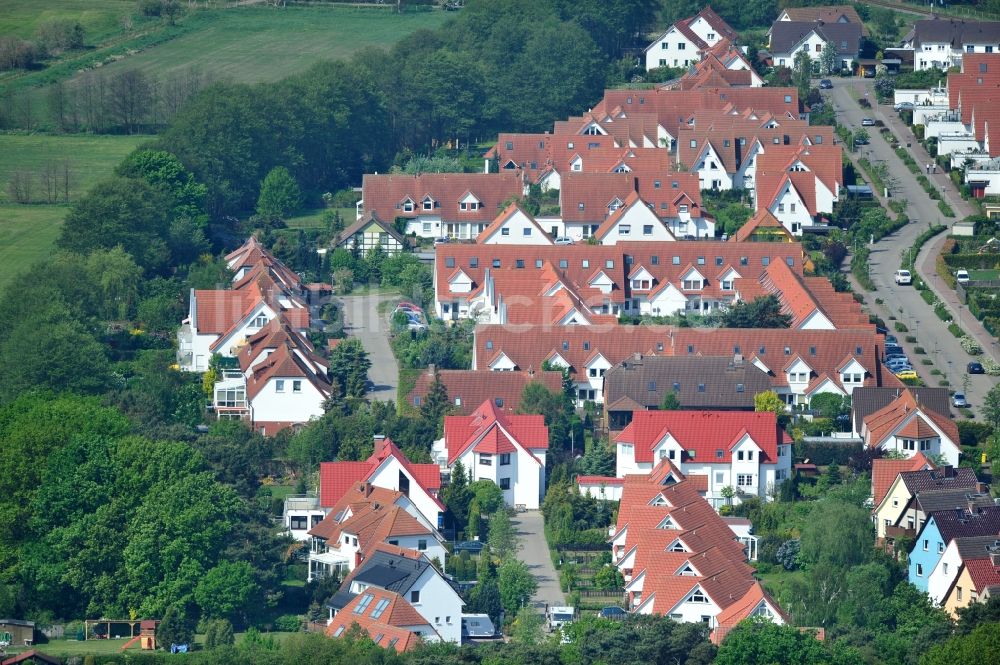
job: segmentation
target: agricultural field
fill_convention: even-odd
[[[47,165],[69,165],[69,198],[72,203],[97,182],[111,174],[115,166],[131,151],[150,137],[142,136],[109,136],[69,135],[57,136],[0,134],[0,267],[0,289],[17,274],[46,255],[51,249],[68,208],[64,203],[56,204],[40,203],[20,204],[11,200],[9,185],[13,177],[26,178],[30,184],[30,199],[37,202],[44,201],[46,196],[40,175]]]
[[[87,45],[96,45],[121,32],[121,20],[124,15],[134,12],[136,7],[134,0],[46,0],[3,0],[3,10],[0,14],[0,35],[11,35],[26,39],[32,38],[40,26],[51,20],[73,20],[79,22],[84,30],[84,40]]]
[[[367,46],[387,46],[411,32],[440,25],[447,17],[446,12],[434,11],[394,14],[387,10],[313,6],[306,7],[290,6],[285,8],[263,7],[248,7],[216,11],[203,11],[184,20],[198,22],[185,34],[142,52],[106,66],[104,70],[110,73],[122,68],[138,68],[146,73],[160,77],[184,71],[193,66],[215,79],[227,79],[243,82],[272,81],[303,70],[318,61],[346,57]]]

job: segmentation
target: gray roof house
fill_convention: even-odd
[[[770,377],[755,365],[738,356],[644,356],[635,354],[618,365],[608,369],[604,376],[604,400],[608,427],[615,432],[631,423],[633,410],[658,410],[666,394],[675,394],[682,409],[721,410],[754,410],[754,395],[771,389]]]
[[[946,69],[953,66],[960,66],[964,53],[989,53],[1000,52],[1000,22],[979,22],[935,17],[931,19],[917,21],[909,33],[904,37],[902,47],[913,51],[914,56],[913,65],[915,70],[934,68]]]
[[[771,27],[769,49],[774,65],[792,67],[796,53],[804,50],[808,52],[814,63],[818,63],[824,46],[828,43],[832,43],[836,49],[837,57],[836,68],[851,68],[858,58],[861,44],[862,26],[855,23],[826,23],[822,21],[811,22],[793,21],[776,21]]]

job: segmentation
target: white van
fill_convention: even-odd
[[[575,617],[575,608],[567,606],[551,606],[548,611],[548,627],[551,632],[573,621]]]

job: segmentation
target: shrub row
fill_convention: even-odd
[[[796,442],[794,446],[795,460],[809,459],[811,463],[823,466],[831,464],[846,465],[850,457],[862,451],[862,444],[844,444],[801,442]]]

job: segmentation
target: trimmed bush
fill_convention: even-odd
[[[983,353],[981,346],[976,340],[966,335],[960,339],[960,343],[964,350],[971,355],[979,355]]]
[[[926,351],[923,347],[919,346],[915,346],[913,350],[915,354],[920,355],[926,355]]]
[[[915,336],[911,335],[907,335],[905,339],[909,343],[915,343],[917,342],[917,338]]]
[[[908,328],[903,322],[896,321],[894,324],[894,328],[897,333],[903,333],[908,332]]]
[[[862,451],[862,444],[844,444],[801,442],[796,442],[794,446],[795,459],[808,459],[813,463],[823,467],[830,464],[846,465],[850,457]]]

